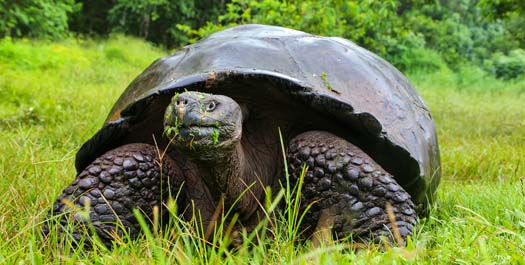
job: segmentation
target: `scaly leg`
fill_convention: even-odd
[[[159,218],[163,218],[166,213],[161,204],[167,200],[169,196],[176,196],[182,184],[182,176],[174,161],[166,155],[162,160],[162,167],[160,166],[158,153],[154,146],[145,144],[128,144],[109,151],[95,160],[78,175],[72,184],[66,188],[56,201],[50,216],[60,215],[60,226],[57,230],[63,233],[67,228],[68,220],[72,221],[74,231],[70,231],[77,243],[85,234],[86,224],[90,222],[98,235],[106,245],[110,246],[115,234],[122,235],[122,228],[128,231],[131,238],[135,238],[140,232],[140,227],[132,211],[134,208],[138,208],[147,220],[153,220],[153,207],[159,207]],[[89,218],[85,220],[77,210],[82,209],[88,204],[90,205]],[[49,224],[46,224],[43,229],[44,234],[49,234],[50,230]],[[90,242],[88,238],[86,242],[89,247]]]
[[[308,170],[305,175],[301,199],[301,213],[309,204],[313,205],[302,222],[301,227],[309,237],[317,228],[329,226],[333,236],[337,239],[342,239],[350,235],[355,240],[365,242],[380,242],[380,237],[385,236],[394,242],[393,234],[398,232],[403,240],[412,233],[417,221],[414,205],[409,194],[395,181],[394,177],[384,170],[360,149],[349,142],[328,132],[318,131],[310,131],[302,134],[294,138],[289,145],[287,157],[291,178],[296,183],[301,173],[303,165],[307,164]],[[386,206],[390,202],[395,221],[391,222]]]

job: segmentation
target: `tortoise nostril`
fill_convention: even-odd
[[[187,100],[184,100],[184,105],[186,105],[188,103]]]

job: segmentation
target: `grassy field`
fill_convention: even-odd
[[[175,230],[183,233],[175,236],[155,233],[149,237],[134,242],[119,244],[113,252],[98,248],[93,251],[70,252],[52,244],[43,244],[39,230],[47,212],[57,195],[75,178],[74,156],[80,145],[100,128],[110,108],[127,84],[151,62],[167,53],[137,40],[116,36],[107,41],[71,40],[57,43],[1,40],[0,47],[0,177],[0,263],[12,264],[43,263],[149,264],[154,260],[160,263],[296,263],[346,263],[351,261],[357,264],[412,263],[463,263],[525,264],[525,80],[504,82],[493,79],[474,69],[463,68],[456,71],[444,70],[431,74],[413,73],[408,75],[429,105],[436,122],[442,155],[443,178],[439,189],[437,202],[428,219],[422,220],[420,233],[405,248],[371,249],[354,250],[346,244],[331,244],[318,248],[293,243],[292,233],[279,223],[275,239],[266,239],[257,245],[234,252],[206,247],[182,224]]]

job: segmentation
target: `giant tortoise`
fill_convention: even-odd
[[[139,209],[148,218],[152,218],[155,206],[162,207],[170,196],[175,197],[181,216],[187,219],[197,216],[206,228],[218,221],[214,214],[219,209],[231,209],[239,215],[235,227],[251,230],[263,217],[261,206],[268,186],[277,191],[288,181],[291,186],[302,183],[299,211],[307,213],[298,228],[307,239],[320,227],[328,227],[335,239],[350,238],[370,242],[396,231],[404,238],[414,232],[418,215],[423,215],[431,202],[440,178],[440,160],[435,128],[429,110],[408,80],[390,64],[376,55],[343,38],[317,36],[281,27],[258,25],[244,25],[223,30],[156,61],[132,82],[114,105],[101,129],[81,147],[76,156],[77,177],[63,192],[54,205],[51,215],[60,215],[62,225],[71,219],[80,226],[89,220],[103,241],[110,243],[118,227],[126,229],[133,238],[141,231],[132,209]],[[91,205],[88,219],[74,213],[72,203],[80,208],[87,203]],[[72,234],[79,238],[83,235],[79,229]]]

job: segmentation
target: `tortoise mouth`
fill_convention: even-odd
[[[220,136],[220,134],[218,126],[195,125],[182,125],[179,129],[179,136],[183,138],[184,139],[192,138],[194,140],[199,140],[203,138],[209,137],[213,137],[215,135]]]
[[[219,151],[222,155],[226,155],[230,152],[225,152],[236,146],[234,145],[240,141],[240,134],[232,134],[223,128],[225,127],[219,128],[216,126],[189,125],[187,126],[181,126],[178,130],[177,134],[172,139],[172,146],[191,158],[201,160],[213,160],[221,156],[215,151]]]
[[[237,139],[240,138],[240,133],[238,133],[235,127],[227,124],[224,124],[217,122],[210,124],[204,123],[181,123],[165,124],[165,134],[167,137],[172,139],[172,142],[176,148],[189,151],[193,150],[198,151],[216,149],[226,145],[229,145]]]
[[[183,124],[179,126],[179,131],[200,131],[198,130],[207,131],[213,130],[215,129],[217,130],[221,127],[217,125],[203,125],[191,124],[187,125]]]

